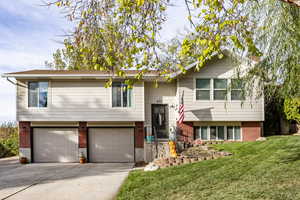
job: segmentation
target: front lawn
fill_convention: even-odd
[[[188,199],[230,200],[251,199],[260,200],[264,199],[285,200],[296,200],[300,199],[300,136],[276,136],[274,137],[269,137],[267,141],[259,142],[235,143],[230,144],[216,145],[217,148],[234,153],[233,156],[221,158],[216,160],[201,161],[197,163],[163,169],[154,172],[132,171],[129,176],[121,188],[116,199],[131,199],[135,200],[142,199],[177,199],[175,200]]]

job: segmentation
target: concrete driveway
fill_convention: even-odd
[[[53,199],[62,200],[69,200],[86,199],[84,200],[96,199],[101,200],[112,199],[116,194],[119,188],[133,166],[133,164],[127,163],[90,163],[82,165],[75,163],[62,164],[50,163],[21,165],[17,163],[17,158],[11,158],[7,159],[0,159],[0,199],[17,200],[41,200]]]

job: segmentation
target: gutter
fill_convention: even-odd
[[[13,81],[8,78],[10,77],[6,77],[6,80],[16,86],[18,86],[26,88],[25,86],[20,84],[16,82],[13,82]],[[4,77],[3,75],[2,77]]]
[[[86,77],[93,78],[106,78],[115,77],[110,75],[105,74],[101,74],[97,75],[93,74],[3,74],[2,77],[7,78],[9,77],[14,78],[40,78],[47,77],[47,78],[51,77],[55,78],[56,77],[76,78],[82,78]],[[156,75],[145,75],[145,77],[159,77]],[[128,75],[128,77],[133,77],[136,75]]]

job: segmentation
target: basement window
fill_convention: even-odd
[[[48,101],[48,82],[28,82],[28,107],[39,107],[44,108],[42,107],[47,107]]]
[[[241,131],[239,126],[201,126],[196,128],[195,137],[196,139],[205,140],[203,141],[212,140],[222,140],[220,141],[227,140],[240,141],[241,139]]]
[[[241,140],[241,134],[240,127],[238,126],[228,126],[227,129],[227,139],[230,140]]]
[[[131,107],[132,105],[132,89],[129,89],[127,85],[120,82],[113,82],[112,87],[112,107]]]

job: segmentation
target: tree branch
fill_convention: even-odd
[[[281,0],[281,1],[294,5],[298,7],[300,7],[300,0]]]

